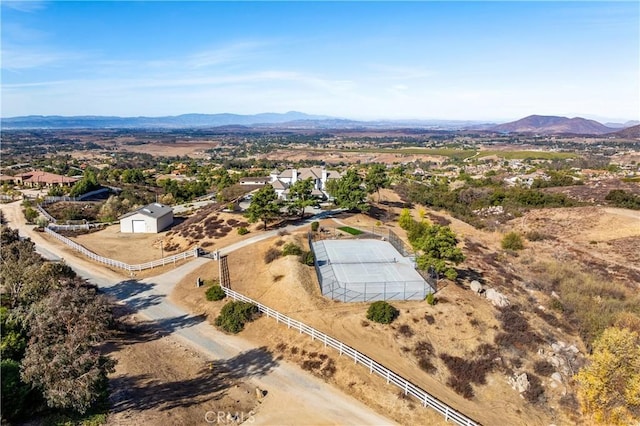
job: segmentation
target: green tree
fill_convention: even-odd
[[[92,169],[87,168],[84,173],[82,178],[74,184],[70,191],[70,196],[76,197],[99,188],[97,177],[95,173]]]
[[[403,208],[401,211],[398,222],[399,225],[402,229],[407,230],[411,227],[414,221],[411,214],[410,210],[407,208]]]
[[[297,181],[289,187],[289,199],[288,206],[294,213],[299,212],[301,219],[304,219],[305,207],[313,206],[316,202],[315,198],[312,194],[314,184],[313,179],[309,178],[307,179]]]
[[[457,279],[457,273],[452,265],[460,263],[464,260],[464,256],[461,250],[458,246],[458,241],[456,235],[448,226],[432,225],[424,221],[418,222],[414,220],[405,218],[404,222],[407,227],[407,236],[414,249],[420,253],[416,258],[417,265],[420,269],[427,270],[433,266],[438,273],[444,273],[447,278],[453,280]]]
[[[24,383],[20,378],[20,365],[18,361],[11,359],[3,359],[0,363],[1,387],[2,423],[4,424],[6,420],[15,420],[26,414],[27,410],[34,408],[28,407],[26,401],[31,389],[29,385]]]
[[[367,173],[365,179],[365,186],[368,194],[372,194],[377,191],[378,197],[378,202],[380,202],[380,189],[385,188],[389,185],[389,178],[387,174],[386,168],[383,164],[375,163],[368,168]]]
[[[142,170],[135,168],[131,169],[127,169],[122,172],[120,179],[125,183],[139,183],[144,182],[145,178]]]
[[[280,205],[277,201],[278,197],[275,191],[271,185],[266,185],[254,194],[251,203],[247,209],[246,214],[250,222],[254,223],[260,220],[264,222],[264,228],[266,231],[268,221],[280,216]]]
[[[637,333],[625,328],[612,327],[605,330],[602,334],[594,343],[593,353],[589,357],[589,364],[578,372],[575,378],[579,386],[578,395],[583,411],[587,414],[592,415],[597,422],[605,424],[631,424],[636,422],[640,416],[640,337]]]
[[[367,191],[363,186],[363,182],[356,169],[349,169],[344,176],[339,179],[331,180],[327,182],[327,190],[330,195],[334,197],[336,205],[343,208],[365,212],[369,210],[369,206],[366,202]]]
[[[15,310],[10,310],[6,307],[0,307],[0,328],[2,332],[0,347],[0,358],[4,360],[9,359],[20,361],[24,355],[27,343],[27,330],[22,317],[18,315]]]

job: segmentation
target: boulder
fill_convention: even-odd
[[[551,376],[551,377],[555,382],[562,383],[562,375],[558,372],[554,372]]]
[[[478,294],[482,293],[482,292],[484,289],[480,282],[476,280],[472,280],[470,284],[470,289],[474,292]]]
[[[500,308],[508,306],[509,304],[508,298],[494,289],[487,289],[485,293],[485,297],[495,306]]]
[[[526,392],[530,388],[530,384],[526,373],[522,373],[522,374],[511,377],[508,381],[512,388],[516,390],[520,393]]]

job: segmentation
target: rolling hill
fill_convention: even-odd
[[[550,134],[591,134],[596,135],[610,133],[617,129],[610,128],[596,121],[578,117],[572,118],[553,116],[532,115],[513,122],[506,123],[491,127],[489,130],[497,132],[512,133],[527,133]]]
[[[640,125],[635,125],[609,134],[610,136],[614,136],[620,138],[627,139],[631,139],[640,138]]]

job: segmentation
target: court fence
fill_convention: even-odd
[[[314,256],[314,265],[323,296],[342,302],[369,302],[383,300],[424,300],[429,293],[435,292],[435,287],[431,286],[429,282],[424,280],[398,281],[391,282],[379,281],[348,283],[344,283],[338,280],[331,264],[322,262],[318,259],[329,259],[324,244],[320,243],[314,243],[311,231],[308,235],[308,244]]]
[[[288,328],[292,328],[310,336],[313,340],[317,340],[327,346],[339,351],[340,356],[344,355],[353,359],[355,364],[359,364],[369,369],[370,374],[374,373],[386,380],[387,384],[392,384],[400,388],[404,395],[409,395],[415,398],[425,407],[431,408],[444,417],[446,421],[450,421],[461,426],[477,426],[478,423],[444,403],[396,373],[392,371],[360,352],[336,339],[321,332],[301,322],[284,315],[273,309],[241,294],[228,287],[223,287],[225,294],[234,300],[238,300],[256,305],[259,311],[263,313],[268,317],[273,318],[279,323],[286,324]]]

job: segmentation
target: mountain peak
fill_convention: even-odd
[[[570,118],[558,116],[531,115],[519,120],[492,127],[490,130],[498,132],[513,133],[564,134],[603,134],[611,132],[615,130],[604,125],[596,121],[586,119],[579,117]]]

